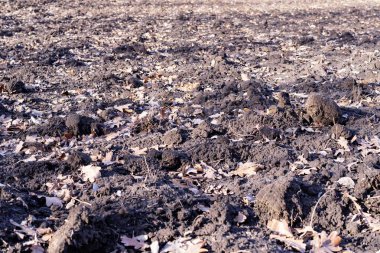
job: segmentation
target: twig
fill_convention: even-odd
[[[83,204],[87,205],[92,206],[92,204],[78,199],[74,197],[71,198]]]
[[[146,182],[148,175],[149,177],[150,172],[150,168],[148,164],[145,156],[143,156],[145,164],[147,168],[147,172],[144,180],[144,184]]]

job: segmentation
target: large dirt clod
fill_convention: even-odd
[[[93,134],[96,135],[100,135],[102,134],[102,130],[100,126],[95,121],[95,120],[89,117],[84,116],[77,114],[71,114],[66,117],[65,123],[67,128],[76,136]]]
[[[286,176],[288,177],[283,177],[277,180],[272,183],[267,185],[260,190],[256,196],[255,209],[260,220],[262,222],[265,224],[269,221],[273,219],[281,220],[282,219],[286,220],[288,223],[292,223],[303,217],[302,203],[299,196],[301,189],[299,182],[291,176]]]
[[[11,80],[11,81],[7,83],[6,88],[8,92],[12,94],[15,93],[22,93],[26,91],[25,83],[19,80]]]
[[[71,209],[68,217],[64,225],[61,226],[53,235],[47,250],[48,253],[58,253],[81,252],[87,253],[94,252],[105,252],[111,248],[108,247],[116,242],[117,238],[116,234],[106,226],[102,226],[102,221],[92,221],[92,217],[90,217],[90,211],[82,207],[77,207],[72,209]]]
[[[335,101],[324,95],[316,93],[311,93],[308,98],[306,102],[306,109],[307,113],[312,119],[315,123],[325,125],[329,125],[333,124],[338,123],[341,116],[341,111],[339,107],[335,102]]]

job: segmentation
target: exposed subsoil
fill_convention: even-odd
[[[267,225],[273,219],[285,221],[292,229],[310,226],[317,232],[339,232],[341,252],[377,252],[380,248],[380,7],[376,1],[362,2],[300,1],[277,4],[272,1],[252,1],[248,3],[215,1],[130,1],[15,1],[1,2],[0,25],[0,252],[155,252],[152,245],[157,243],[161,251],[169,242],[199,239],[209,252],[294,252],[289,244],[273,239]],[[144,246],[128,245],[124,239],[145,235]],[[251,173],[237,174],[239,166],[252,164]],[[308,241],[305,252],[329,252],[316,250]],[[168,252],[202,252],[181,248],[176,251],[172,249]],[[100,174],[84,173],[87,169],[94,171],[100,168]]]

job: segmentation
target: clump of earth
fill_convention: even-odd
[[[380,4],[376,1],[302,1],[253,1],[241,3],[222,1],[165,2],[157,1],[152,3],[112,1],[106,5],[101,1],[63,1],[27,2],[17,0],[2,6],[0,41],[0,252],[303,252],[370,252],[379,251],[380,179],[380,107],[379,70]]]

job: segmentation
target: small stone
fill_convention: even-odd
[[[311,93],[308,98],[306,102],[306,109],[307,113],[312,119],[315,123],[325,125],[331,125],[339,122],[341,115],[341,111],[338,105],[330,98],[321,94],[315,93]]]

